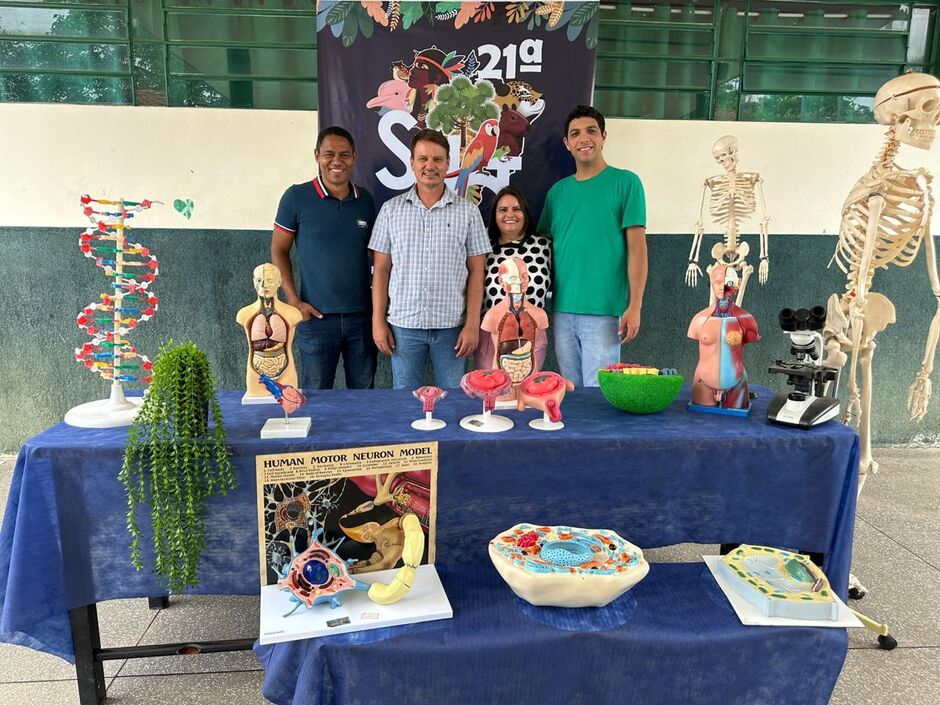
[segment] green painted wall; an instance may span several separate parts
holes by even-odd
[[[0,327],[0,450],[14,452],[26,438],[57,422],[72,405],[107,396],[108,384],[72,360],[73,349],[88,339],[74,324],[76,313],[98,297],[106,280],[100,270],[78,252],[77,241],[82,228],[1,228]],[[134,341],[144,353],[154,357],[161,342],[171,338],[192,340],[207,352],[221,388],[240,388],[244,381],[243,333],[234,320],[236,311],[255,297],[249,277],[254,266],[268,259],[269,233],[257,231],[136,230],[134,238],[149,246],[161,262],[161,274],[153,290],[162,302],[156,318],[142,325]],[[896,303],[898,322],[879,337],[875,361],[874,440],[881,445],[917,441],[940,445],[940,400],[935,398],[927,418],[919,424],[909,423],[905,405],[907,388],[920,364],[928,326],[935,307],[922,254],[910,268],[877,273],[874,285]],[[760,323],[763,340],[747,349],[746,360],[752,381],[782,389],[785,379],[767,374],[767,364],[789,352],[788,340],[776,325],[778,310],[823,304],[830,293],[843,289],[844,275],[836,269],[826,270],[835,240],[827,236],[771,236],[771,280],[763,287],[749,284],[746,305]],[[640,338],[624,350],[623,359],[676,368],[688,376],[695,365],[696,345],[684,337],[690,317],[708,303],[704,284],[691,291],[682,282],[691,236],[649,236],[650,274]],[[379,366],[378,386],[390,387],[390,369],[386,358]],[[940,390],[940,372],[933,373],[934,386]],[[709,238],[701,250],[707,253],[715,239]],[[554,356],[550,353],[549,366],[554,368]]]

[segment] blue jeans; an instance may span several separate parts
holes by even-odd
[[[434,376],[434,383],[441,388],[450,389],[458,387],[466,366],[465,359],[457,358],[455,348],[461,327],[438,329],[420,329],[402,328],[391,324],[396,346],[391,357],[393,385],[394,389],[415,389],[425,384],[424,380],[427,361],[431,360]]]
[[[346,388],[373,388],[377,355],[372,336],[370,312],[351,313],[323,314],[323,318],[312,318],[297,325],[296,338],[302,362],[300,380],[303,389],[333,389],[338,360],[342,354]]]
[[[618,333],[619,319],[615,316],[606,316],[555,312],[552,321],[554,331],[555,351],[561,375],[578,386],[598,386],[598,370],[619,361],[621,345]]]

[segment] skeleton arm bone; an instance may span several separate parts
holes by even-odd
[[[697,285],[698,276],[702,273],[698,263],[701,244],[704,232],[703,217],[705,199],[708,186],[708,180],[703,185],[700,202],[699,216],[695,226],[695,232],[692,246],[689,257],[689,262],[685,277],[685,281],[688,286],[693,287]]]
[[[767,211],[766,204],[762,186],[763,179],[758,174],[755,183],[755,187],[759,197],[759,206],[761,217],[759,225],[760,231],[760,241],[759,282],[762,286],[768,279],[769,269],[768,228],[769,218]]]
[[[930,325],[921,368],[909,389],[907,403],[912,420],[921,420],[926,414],[931,395],[931,386],[930,375],[933,369],[935,353],[940,333],[940,278],[938,274],[935,247],[932,234],[928,231],[925,235],[924,242],[930,285],[937,302],[937,308]]]

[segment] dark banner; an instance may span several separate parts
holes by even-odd
[[[319,126],[342,125],[354,135],[359,159],[354,181],[371,191],[379,204],[414,185],[408,152],[413,133],[424,126],[443,131],[451,143],[451,187],[488,211],[494,193],[510,183],[527,194],[537,218],[549,186],[574,171],[574,162],[562,143],[565,117],[576,104],[591,104],[598,25],[598,2],[358,2],[321,0],[317,6]]]

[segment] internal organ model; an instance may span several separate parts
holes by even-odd
[[[352,577],[345,562],[334,552],[321,543],[322,529],[316,531],[307,549],[293,558],[277,585],[291,593],[291,601],[298,603],[285,617],[291,614],[302,605],[310,608],[315,605],[327,603],[334,608],[341,606],[339,594],[352,590],[368,591],[369,599],[379,604],[392,604],[403,598],[410,590],[414,583],[417,569],[423,554],[425,539],[420,523],[413,514],[403,516],[400,523],[404,534],[404,546],[401,556],[404,565],[397,572],[389,584],[374,583],[370,586]]]
[[[699,218],[695,225],[695,233],[685,277],[688,286],[696,286],[701,270],[698,263],[704,231],[703,217],[706,195],[708,195],[708,207],[714,221],[724,228],[724,239],[712,248],[711,255],[715,262],[706,269],[706,273],[717,264],[728,264],[738,272],[740,283],[737,302],[742,303],[748,281],[754,269],[746,260],[750,248],[748,244],[739,240],[741,226],[759,210],[760,216],[759,224],[760,238],[759,282],[763,284],[767,281],[769,270],[768,243],[768,219],[762,187],[762,178],[759,173],[737,171],[738,155],[738,143],[735,137],[728,135],[720,138],[713,144],[712,153],[716,161],[725,169],[725,173],[707,178],[703,186],[700,204]]]
[[[460,426],[468,430],[489,433],[509,430],[514,425],[511,419],[490,413],[495,408],[497,398],[505,394],[511,389],[512,381],[509,375],[501,369],[492,370],[475,370],[464,375],[461,379],[460,386],[468,396],[484,400],[484,410],[482,414],[468,416],[461,419]]]
[[[246,397],[269,398],[269,390],[258,380],[261,374],[286,386],[297,387],[297,372],[292,358],[291,347],[296,327],[302,320],[302,315],[298,309],[279,300],[277,294],[281,281],[280,272],[274,265],[268,263],[257,266],[253,273],[253,284],[258,296],[256,302],[239,310],[235,320],[244,328],[249,346],[249,352],[246,374]]]
[[[499,267],[498,278],[507,296],[488,310],[481,323],[481,328],[491,335],[495,352],[492,367],[506,371],[512,382],[512,392],[503,400],[515,400],[518,396],[518,388],[524,379],[537,371],[534,349],[537,332],[549,328],[548,318],[544,310],[528,303],[526,297],[529,282],[527,268],[522,258],[514,257],[503,261]]]
[[[819,620],[834,620],[838,618],[838,607],[826,576],[807,556],[770,547],[742,545],[721,558],[718,563],[718,572],[732,589],[767,616]]]
[[[743,347],[760,339],[756,322],[752,315],[735,304],[738,282],[736,271],[731,265],[719,264],[711,268],[710,276],[715,303],[694,316],[690,324],[687,337],[699,341],[699,360],[693,376],[691,409],[697,411],[710,411],[735,415],[745,415],[750,411],[747,377],[743,361]]]
[[[824,333],[826,352],[825,365],[840,368],[851,355],[847,402],[844,423],[858,423],[861,447],[858,490],[860,494],[868,473],[878,470],[871,452],[872,355],[876,347],[875,336],[895,321],[895,309],[888,297],[871,291],[874,271],[892,266],[905,267],[914,262],[923,244],[930,286],[938,305],[929,328],[922,365],[908,391],[907,406],[912,419],[919,420],[925,416],[931,395],[931,376],[940,328],[940,294],[935,247],[929,228],[934,200],[931,189],[932,176],[924,169],[904,169],[894,162],[901,143],[925,150],[931,148],[940,116],[940,83],[934,76],[912,72],[885,83],[875,96],[874,117],[881,124],[889,127],[886,142],[870,169],[853,186],[843,206],[839,238],[833,259],[847,276],[844,294],[830,296]],[[860,387],[857,381],[859,362],[862,370]]]
[[[260,374],[259,380],[271,394],[284,411],[286,415],[293,413],[301,407],[306,401],[306,396],[294,387],[282,384],[268,377],[264,374]]]
[[[542,526],[521,523],[499,534],[489,544],[489,554],[494,566],[516,595],[534,605],[565,607],[603,607],[628,590],[645,577],[649,569],[641,550],[612,531],[601,529],[587,529],[564,526]]]
[[[523,380],[518,389],[518,407],[520,411],[528,406],[544,411],[544,417],[541,424],[530,423],[530,426],[544,430],[554,430],[562,427],[561,403],[567,391],[574,391],[574,384],[555,372],[546,371],[534,374]]]
[[[433,418],[433,413],[436,402],[446,397],[448,392],[436,386],[423,386],[413,391],[413,396],[417,399],[422,402],[422,407],[425,417],[412,422],[412,427],[418,430],[437,430],[446,426],[446,422],[442,420]]]

